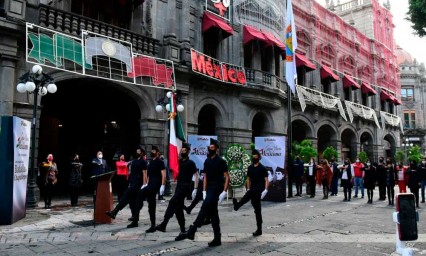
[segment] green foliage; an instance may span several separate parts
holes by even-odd
[[[407,13],[407,20],[411,21],[413,30],[414,30],[415,34],[421,37],[425,36],[426,34],[426,0],[409,0],[409,10]]]
[[[312,143],[312,142],[306,139],[301,142],[300,143],[300,144],[296,141],[292,143],[292,156],[293,160],[297,155],[300,155],[301,159],[305,162],[308,162],[311,157],[313,157],[317,156],[317,151],[313,148]]]
[[[404,162],[405,160],[405,154],[404,150],[397,150],[395,154],[394,158],[396,162]]]
[[[330,161],[332,157],[333,158],[337,159],[338,153],[337,155],[337,151],[334,147],[330,146],[326,148],[323,152],[323,158],[328,160],[329,161]]]
[[[408,160],[411,161],[416,161],[418,163],[420,162],[423,156],[422,157],[421,149],[417,144],[409,149],[408,156]]]
[[[368,160],[368,156],[366,152],[362,151],[358,153],[357,157],[361,159],[359,160],[363,163],[364,163]]]

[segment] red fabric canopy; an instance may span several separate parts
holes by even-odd
[[[306,67],[308,71],[316,70],[316,66],[310,61],[304,55],[296,53],[296,67],[304,66]]]
[[[286,48],[285,46],[283,42],[282,42],[273,35],[269,33],[265,32],[262,32],[266,39],[268,39],[269,43],[272,45],[274,45],[278,47],[279,47],[284,53]]]
[[[402,104],[401,100],[396,97],[394,97],[394,101],[393,101],[395,105],[402,105]]]
[[[321,79],[330,78],[332,82],[335,82],[340,80],[339,76],[334,73],[330,68],[322,64],[320,72],[321,74]]]
[[[265,37],[263,33],[252,27],[245,25],[243,29],[243,44],[246,44],[253,40],[257,40],[262,41],[268,44],[270,44],[269,40]]]
[[[385,91],[383,90],[381,90],[380,97],[381,101],[389,100],[393,100],[391,98],[391,95]]]
[[[224,35],[223,38],[225,38],[233,34],[234,32],[232,28],[229,24],[227,24],[225,20],[221,18],[207,12],[205,12],[204,11],[202,28],[203,32],[205,32],[211,28],[216,27],[224,31]]]
[[[361,87],[360,85],[349,76],[348,75],[344,75],[343,80],[344,89],[345,88],[352,87],[356,89],[360,89]]]
[[[362,87],[361,85],[362,91],[362,93],[370,95],[376,95],[377,93],[370,85],[364,82],[362,82]]]

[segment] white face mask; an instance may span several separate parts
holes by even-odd
[[[426,161],[422,161],[423,164],[426,164]]]
[[[368,166],[370,166],[372,164],[368,162],[367,165]]]
[[[359,163],[360,161],[361,160],[356,160],[356,163]]]
[[[97,159],[102,159],[103,157],[102,153],[101,155],[100,153],[97,157],[99,158]]]

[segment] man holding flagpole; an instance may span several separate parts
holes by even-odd
[[[292,197],[292,173],[291,169],[292,163],[291,155],[292,151],[292,130],[291,97],[291,93],[295,94],[295,81],[297,81],[297,73],[296,66],[295,53],[297,46],[297,41],[295,25],[292,4],[291,0],[287,0],[287,8],[285,29],[286,61],[285,59],[286,76],[286,80],[289,87],[287,91],[288,119],[287,121],[288,125],[288,162],[287,166],[288,188],[288,197]]]

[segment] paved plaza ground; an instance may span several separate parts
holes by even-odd
[[[261,202],[264,222],[263,235],[255,238],[251,234],[256,228],[254,213],[250,202],[237,212],[233,211],[231,198],[219,206],[222,234],[222,246],[209,248],[206,243],[214,238],[211,226],[203,226],[197,233],[194,241],[186,240],[178,242],[173,241],[180,231],[175,218],[171,219],[165,233],[159,232],[146,234],[145,230],[150,227],[147,206],[142,209],[138,228],[126,229],[131,211],[126,207],[112,223],[92,226],[93,207],[89,196],[80,197],[79,207],[71,207],[68,198],[54,198],[52,210],[46,210],[39,207],[28,211],[26,218],[11,225],[0,226],[0,255],[117,255],[121,256],[134,255],[297,255],[395,255],[395,225],[392,221],[392,213],[395,209],[387,205],[387,201],[377,201],[378,191],[374,191],[376,199],[372,205],[366,203],[367,199],[355,198],[350,202],[342,202],[343,192],[322,201],[322,194],[318,187],[317,196],[312,199],[305,195],[288,199],[285,203]],[[420,221],[418,225],[419,239],[408,244],[415,249],[416,256],[426,254],[426,204],[421,204],[419,209]],[[170,197],[166,197],[166,202],[157,201],[157,225],[161,222]],[[201,202],[190,215],[185,214],[188,227],[195,219],[199,209]],[[238,192],[237,197],[241,197],[243,192]],[[44,206],[41,201],[38,206]]]

